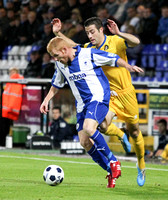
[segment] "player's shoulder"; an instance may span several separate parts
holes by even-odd
[[[91,42],[86,43],[84,44],[84,48],[88,48],[93,46]]]
[[[117,41],[123,39],[117,35],[108,35],[107,37],[107,41],[114,41],[112,42]]]

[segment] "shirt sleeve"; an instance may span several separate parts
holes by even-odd
[[[66,80],[62,73],[61,72],[59,68],[59,65],[63,65],[61,63],[57,62],[56,63],[56,69],[51,82],[52,86],[56,87],[57,88],[63,88],[65,84]]]
[[[98,66],[103,66],[107,65],[113,67],[118,67],[117,62],[117,61],[120,57],[118,55],[108,52],[107,52],[100,50],[95,49],[91,49],[91,53],[92,59],[95,65]]]

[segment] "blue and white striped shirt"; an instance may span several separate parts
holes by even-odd
[[[84,108],[89,102],[94,101],[109,103],[110,95],[110,91],[109,84],[108,80],[104,74],[103,69],[102,71],[101,66],[105,65],[112,66],[112,67],[117,66],[117,61],[119,57],[118,55],[103,51],[91,48],[82,48],[78,45],[76,48],[77,49],[75,58],[69,65],[65,65],[59,62],[56,62],[56,66],[57,68],[52,79],[52,86],[59,88],[63,88],[67,80],[69,85],[76,100],[76,105],[78,113],[82,112]]]

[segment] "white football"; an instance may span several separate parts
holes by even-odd
[[[64,178],[64,172],[63,170],[60,166],[56,165],[48,165],[50,166],[46,167],[43,173],[43,178],[45,182],[49,185],[54,186],[59,185],[61,182],[62,184],[62,182]]]

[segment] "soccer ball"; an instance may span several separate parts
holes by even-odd
[[[54,186],[59,185],[61,182],[62,184],[62,182],[64,178],[64,172],[63,170],[60,166],[56,165],[48,165],[50,166],[46,167],[43,173],[43,178],[45,182],[49,185]]]

